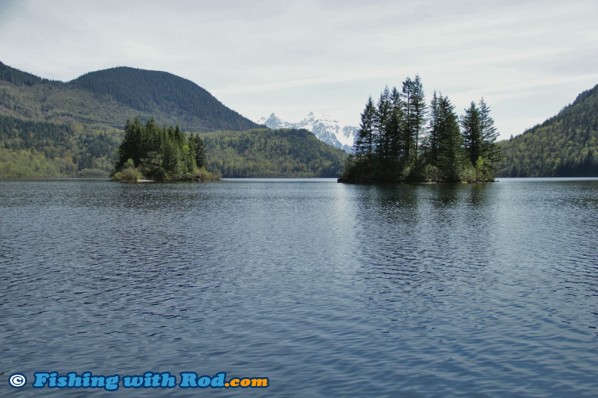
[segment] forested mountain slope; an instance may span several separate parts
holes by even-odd
[[[191,81],[166,72],[150,71],[125,67],[121,67],[88,73],[68,83],[46,80],[0,63],[0,115],[10,116],[39,122],[74,123],[91,124],[121,129],[127,120],[137,117],[144,119],[154,118],[158,124],[178,124],[183,129],[190,131],[245,130],[259,126],[222,104],[208,92]]]
[[[598,176],[598,85],[580,94],[571,105],[567,106],[555,116],[517,136],[509,140],[499,143],[503,156],[498,169],[498,175],[505,177],[541,177]]]

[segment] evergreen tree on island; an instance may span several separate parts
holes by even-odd
[[[434,92],[430,105],[426,105],[421,78],[417,75],[414,79],[408,78],[403,82],[401,94],[396,88],[383,90],[376,105],[370,96],[361,117],[360,130],[340,182],[395,182],[410,181],[433,182],[476,182],[493,181],[495,164],[499,159],[499,151],[495,142],[498,134],[490,114],[490,109],[482,98],[477,105],[473,101],[460,119],[456,113],[449,98],[439,93]]]

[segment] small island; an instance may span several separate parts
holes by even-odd
[[[132,122],[127,120],[124,131],[125,135],[118,151],[118,157],[112,177],[113,181],[133,182],[152,181],[166,182],[171,181],[210,181],[219,180],[219,175],[212,174],[205,168],[206,160],[204,143],[199,135],[187,135],[180,131],[178,125],[174,127],[158,127],[154,120],[150,119],[144,126],[136,117]]]
[[[482,98],[478,103],[472,102],[460,119],[457,115],[448,97],[435,92],[429,107],[426,103],[420,76],[408,78],[403,82],[401,93],[395,88],[383,90],[376,105],[370,96],[361,117],[360,130],[342,176],[337,181],[347,183],[423,182],[494,182],[495,164],[499,159],[500,153],[495,143],[498,133],[490,114],[490,109]]]

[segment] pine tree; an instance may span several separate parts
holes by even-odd
[[[494,125],[494,121],[490,115],[490,109],[482,98],[479,103],[481,138],[482,143],[481,148],[481,155],[492,163],[494,163],[498,161],[500,157],[500,152],[495,142],[499,135],[498,131]]]
[[[206,160],[205,147],[204,142],[199,135],[198,135],[194,137],[194,141],[195,163],[198,168],[203,168],[206,164]]]
[[[132,159],[135,165],[138,166],[141,159],[140,147],[142,140],[142,126],[139,120],[136,117],[132,122],[128,120],[126,122],[124,131],[125,135],[123,142],[119,148],[119,158],[116,167],[117,170],[121,169],[128,159]]]
[[[355,156],[359,159],[369,159],[372,155],[374,148],[375,139],[374,134],[374,123],[376,116],[376,110],[372,99],[370,96],[369,98],[361,117],[360,129],[354,147]]]
[[[413,107],[413,112],[412,112],[414,132],[415,152],[415,160],[418,161],[419,147],[419,141],[424,131],[424,127],[426,120],[426,113],[427,109],[423,90],[423,86],[419,75],[416,75],[413,85],[414,87],[412,99]]]
[[[412,159],[417,162],[419,147],[419,140],[423,135],[426,118],[426,106],[422,83],[418,74],[415,79],[407,78],[403,83],[403,90],[405,123],[404,134],[405,154],[409,163]]]
[[[462,165],[462,140],[459,128],[458,118],[454,111],[454,107],[448,98],[440,96],[438,99],[438,119],[439,123],[438,130],[438,168],[443,172],[445,180],[452,181],[458,181],[460,178],[460,173]]]
[[[376,147],[376,153],[379,160],[383,162],[387,160],[390,152],[389,147],[390,139],[389,141],[388,127],[392,113],[392,106],[390,92],[387,86],[385,87],[380,96],[377,106],[377,112],[375,113],[374,126],[377,138]]]
[[[481,114],[475,103],[471,102],[470,107],[465,110],[465,114],[462,116],[461,121],[463,141],[464,147],[468,155],[468,157],[472,165],[475,166],[482,153],[482,128]]]
[[[403,149],[402,134],[401,127],[404,125],[402,103],[398,90],[394,87],[391,92],[390,98],[391,102],[391,113],[387,127],[387,133],[389,145],[390,158],[392,162],[399,164],[403,155]]]
[[[439,99],[436,91],[434,91],[430,106],[429,133],[425,140],[424,150],[425,150],[427,162],[432,165],[436,166],[438,162],[438,157],[439,153],[438,149],[439,145],[440,129],[441,125],[439,103]],[[441,93],[440,98],[442,98]]]

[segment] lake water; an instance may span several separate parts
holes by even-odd
[[[0,187],[0,395],[33,396],[223,396],[371,396],[586,397],[598,396],[598,180],[503,179],[493,184],[361,186],[338,184],[331,180],[239,180],[205,184],[122,184],[99,181],[2,181]],[[227,377],[269,377],[268,389],[232,389],[94,390],[32,389],[34,371],[61,373],[90,371],[95,375],[136,375],[147,371],[211,375],[226,371]],[[18,390],[7,385],[8,376],[17,372],[25,374],[29,384]]]

